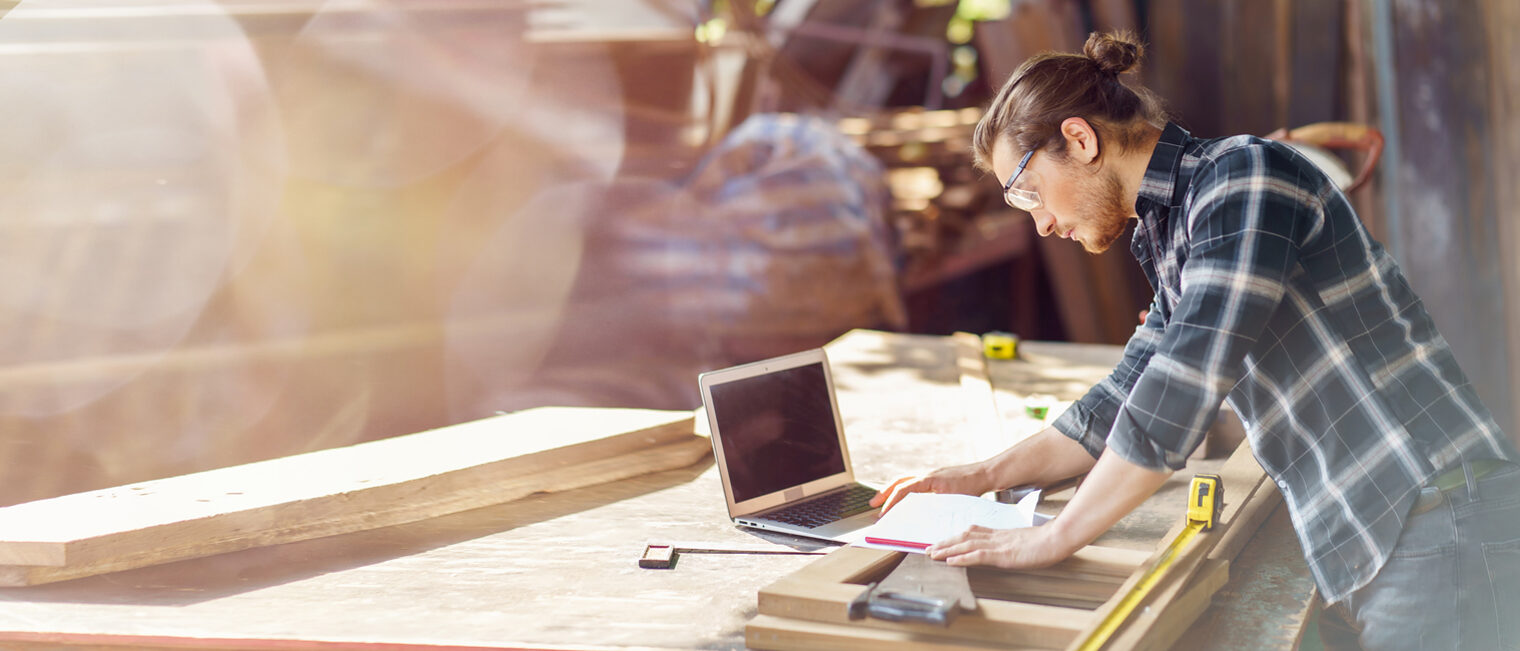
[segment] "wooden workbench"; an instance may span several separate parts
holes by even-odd
[[[744,625],[755,613],[759,588],[815,559],[809,556],[683,555],[674,570],[640,570],[635,562],[647,541],[686,541],[755,544],[759,537],[728,524],[716,469],[709,458],[695,466],[563,493],[545,495],[414,524],[254,550],[44,586],[0,590],[0,649],[72,647],[305,649],[364,644],[387,649],[397,645],[466,648],[743,648]],[[1001,423],[965,415],[968,399],[949,338],[856,331],[828,346],[855,468],[862,481],[883,483],[896,476],[976,459],[1044,426],[1023,411],[1028,394],[1042,394],[1058,408],[1106,373],[1118,348],[1025,342],[1022,359],[989,366]],[[1196,643],[1207,648],[1241,648],[1237,641],[1250,631],[1250,648],[1290,648],[1313,592],[1295,538],[1279,512],[1245,550],[1211,611],[1200,622]],[[1187,472],[1098,541],[1107,545],[1150,550],[1180,515]],[[1274,599],[1266,606],[1252,589],[1269,584]],[[1220,461],[1200,460],[1189,471],[1211,470]],[[1048,498],[1048,508],[1059,508],[1070,492]],[[775,537],[799,549],[815,546]]]

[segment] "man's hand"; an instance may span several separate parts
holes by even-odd
[[[1059,562],[1096,538],[1156,491],[1172,473],[1168,470],[1156,471],[1136,465],[1106,450],[1065,508],[1052,521],[1037,527],[998,530],[975,526],[955,537],[932,546],[925,552],[934,560],[944,560],[953,565],[991,565],[1011,569],[1046,567]]]
[[[942,468],[922,476],[903,477],[895,481],[871,500],[870,506],[881,506],[883,515],[910,493],[919,492],[976,495],[1013,486],[1043,486],[1085,473],[1094,466],[1094,460],[1080,444],[1051,427],[982,462]]]
[[[870,507],[882,506],[881,514],[884,514],[910,493],[931,493],[980,495],[992,489],[988,487],[984,469],[978,463],[942,468],[923,476],[914,476],[899,478],[871,499]]]
[[[978,526],[973,526],[962,534],[929,547],[925,553],[933,560],[943,560],[953,566],[988,565],[1008,569],[1023,569],[1047,567],[1068,558],[1077,549],[1059,541],[1054,529],[1046,527],[1034,527],[1015,529],[994,529]]]

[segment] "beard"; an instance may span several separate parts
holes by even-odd
[[[1079,194],[1080,198],[1077,209],[1088,232],[1081,242],[1085,250],[1093,255],[1103,253],[1123,234],[1127,226],[1130,211],[1124,206],[1122,186],[1116,174],[1109,172],[1095,176]]]

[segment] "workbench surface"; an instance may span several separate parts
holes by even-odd
[[[818,545],[779,535],[761,536],[729,525],[716,469],[710,457],[694,466],[563,493],[536,495],[516,502],[411,524],[28,588],[0,589],[0,648],[99,646],[138,648],[328,648],[358,644],[465,647],[742,649],[745,623],[755,615],[758,589],[812,561],[814,556],[682,555],[674,570],[640,570],[635,563],[647,542],[675,541],[749,545],[778,541],[797,549],[818,549]],[[982,458],[1043,427],[1069,401],[1106,374],[1120,353],[1117,347],[1024,342],[1019,361],[995,361],[988,366],[1001,419],[967,417],[968,393],[962,386],[951,338],[855,331],[828,346],[854,466],[860,480],[881,485],[897,476]],[[1235,649],[1249,632],[1248,648],[1292,648],[1302,625],[1313,587],[1281,508],[1231,568],[1231,580],[1188,639],[1192,646]],[[1222,464],[1220,460],[1198,460],[1097,542],[1104,545],[1150,550],[1182,514],[1187,477]],[[1025,414],[1026,399],[1055,406],[1043,421]],[[1050,495],[1041,510],[1059,509],[1071,491]]]

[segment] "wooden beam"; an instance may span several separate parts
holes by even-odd
[[[1233,561],[1273,512],[1282,502],[1281,494],[1277,486],[1268,478],[1264,477],[1249,498],[1236,519],[1223,534],[1209,554],[1209,558]]]
[[[1005,646],[987,645],[921,633],[833,624],[771,616],[762,614],[750,622],[746,629],[745,643],[748,648],[787,651],[959,651],[995,649],[1009,649]]]
[[[1213,596],[1229,581],[1228,561],[1210,558],[1204,565],[1182,595],[1172,600],[1165,609],[1145,611],[1140,617],[1155,620],[1146,636],[1122,636],[1114,646],[1118,648],[1129,648],[1148,651],[1163,651],[1173,648],[1176,642],[1209,606]]]
[[[965,401],[962,410],[966,417],[968,440],[991,437],[995,441],[1004,441],[1002,419],[988,374],[982,342],[978,335],[958,331],[952,337],[956,352],[956,362]]]
[[[566,490],[692,464],[710,452],[710,441],[695,434],[691,412],[612,409],[540,408],[406,436],[114,488],[31,502],[0,509],[0,586],[32,585],[264,546],[401,524],[510,501],[533,493]]]

